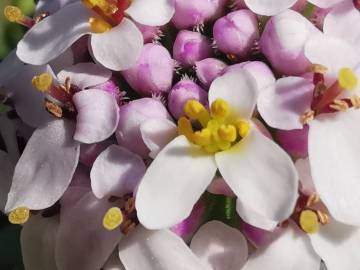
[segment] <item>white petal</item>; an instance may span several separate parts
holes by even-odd
[[[15,208],[25,206],[31,209],[37,210],[46,208],[54,204],[63,194],[69,185],[76,168],[78,161],[80,149],[79,144],[72,139],[74,128],[73,124],[65,120],[55,120],[36,130],[28,142],[25,149],[16,166],[6,208],[7,213]]]
[[[77,93],[73,96],[73,101],[77,110],[77,118],[76,131],[74,135],[74,139],[83,143],[94,143],[102,141],[108,138],[115,132],[119,119],[119,109],[115,98],[107,92],[95,89],[91,89],[87,90],[84,90]]]
[[[244,138],[237,144],[227,151],[220,152],[215,155],[216,162],[220,172],[226,181],[242,203],[251,206],[256,213],[269,220],[280,222],[288,218],[293,211],[297,198],[298,178],[296,170],[292,161],[288,155],[275,143],[263,135],[253,127],[249,135]],[[261,228],[261,224],[255,224],[248,222],[252,225]]]
[[[38,15],[42,13],[43,12],[50,12],[50,14],[52,14],[64,6],[71,3],[78,1],[79,0],[58,0],[54,1],[44,0],[40,0],[37,2],[36,9],[36,15]]]
[[[95,161],[91,170],[91,183],[92,189],[96,197],[102,198],[110,195],[120,197],[128,193],[133,193],[135,188],[140,181],[146,170],[145,164],[139,156],[122,147],[113,144],[100,154]]]
[[[59,217],[44,218],[39,214],[35,216],[32,216],[28,222],[23,226],[21,233],[21,246],[23,262],[26,270],[56,270],[55,255],[55,243],[56,235],[59,223]]]
[[[74,56],[73,52],[71,48],[69,48],[66,50],[60,55],[56,58],[54,60],[50,61],[48,65],[50,66],[54,73],[58,73],[59,72],[63,69],[68,67],[74,64]]]
[[[248,256],[248,248],[246,239],[241,232],[218,221],[211,221],[201,227],[194,236],[191,242],[190,248],[206,265],[215,270],[239,270],[245,263]]]
[[[255,107],[257,96],[257,84],[255,80],[249,72],[245,70],[239,70],[227,73],[222,76],[215,79],[212,83],[209,90],[209,104],[210,104],[217,99],[222,99],[228,102],[235,115],[239,117],[246,118],[250,118],[252,114]]]
[[[353,270],[358,268],[360,264],[360,258],[358,255],[358,251],[360,247],[360,228],[346,225],[337,222],[331,219],[331,223],[322,227],[318,233],[310,235],[312,244],[315,250],[324,261],[328,269],[329,270]]]
[[[338,3],[342,2],[346,2],[348,1],[340,0],[309,0],[307,1],[321,8],[327,8],[335,6]]]
[[[0,64],[0,86],[4,86],[7,82],[17,75],[22,69],[24,65],[18,58],[14,49],[13,51],[8,54],[6,58],[2,59],[1,63]]]
[[[312,102],[314,85],[303,78],[299,77],[287,77],[277,80],[275,87],[271,87],[260,93],[257,106],[260,113],[269,126],[285,130],[302,129],[303,125],[300,120],[302,114],[309,110]]]
[[[140,31],[133,22],[128,19],[124,18],[121,23],[107,32],[98,34],[92,34],[90,41],[92,53],[96,61],[97,61],[107,68],[118,71],[127,69],[134,65],[139,57],[143,46],[143,37]]]
[[[136,196],[136,207],[139,220],[146,227],[150,229],[166,228],[176,224],[189,216],[194,205],[211,181],[217,170],[213,155],[207,155],[201,149],[190,144],[184,136],[179,136],[167,145],[158,155],[146,172],[139,186]]]
[[[265,0],[245,0],[245,2],[249,9],[258,14],[263,15],[270,16],[275,15],[289,8],[296,3],[297,0],[271,0],[273,1]]]
[[[336,8],[332,9],[329,13],[324,20],[324,24],[323,28],[326,35],[334,36],[343,40],[357,47],[360,45],[360,31],[358,30],[360,27],[360,15],[359,11],[354,6],[353,1],[343,1],[342,5],[337,5]],[[352,28],[349,32],[349,25]]]
[[[360,163],[358,156],[360,152],[360,127],[356,123],[360,122],[360,110],[350,110],[345,112],[321,115],[315,120],[310,123],[309,140],[309,156],[314,184],[322,200],[329,210],[332,216],[338,221],[352,225],[360,225],[360,208],[358,191],[360,188],[360,173],[359,169]]]
[[[298,172],[301,185],[301,192],[302,192],[307,195],[310,195],[316,191],[313,180],[311,174],[310,163],[308,158],[304,159],[298,159],[295,163],[296,168]]]
[[[266,247],[260,248],[251,255],[248,261],[241,270],[257,270],[266,268],[268,270],[318,270],[320,267],[320,257],[317,256],[311,245],[310,240],[307,235],[298,229],[292,224],[290,224],[288,229],[286,229],[282,235],[268,246]]]
[[[82,36],[90,32],[90,27],[88,21],[90,15],[89,10],[85,8],[83,4],[79,2],[65,6],[56,13],[46,18],[34,26],[29,30],[18,44],[17,49],[17,55],[23,62],[35,65],[41,65],[47,63],[61,54],[68,48],[78,39]]]
[[[338,71],[342,68],[346,67],[351,68],[355,67],[359,62],[360,57],[359,56],[356,49],[349,44],[342,40],[338,38],[333,37],[324,35],[320,35],[316,37],[311,39],[306,43],[305,48],[305,54],[308,59],[314,64],[320,64],[326,67],[328,70],[326,74],[332,76],[337,76]]]
[[[58,80],[63,83],[68,76],[71,83],[82,89],[92,86],[95,86],[104,83],[110,79],[112,75],[111,71],[108,70],[100,66],[93,63],[81,63],[74,65],[64,69],[60,72],[57,75]]]
[[[149,26],[160,26],[168,23],[173,16],[175,12],[174,1],[170,0],[155,0],[151,1],[147,0],[133,0],[130,5],[130,6],[125,12],[130,16],[137,22]]]
[[[0,202],[0,211],[4,211],[5,206],[7,201],[7,196],[11,186],[15,165],[13,161],[11,160],[9,155],[5,152],[0,150]]]
[[[120,260],[118,252],[118,251],[117,247],[115,250],[109,258],[107,262],[105,264],[102,269],[105,270],[126,270]]]
[[[191,251],[182,239],[174,233],[166,230],[151,231],[139,226],[125,238],[121,242],[119,245],[119,256],[126,269],[131,270],[190,270],[210,270],[212,269],[203,265],[200,261]]]
[[[102,221],[107,210],[115,205],[107,200],[99,200],[90,192],[84,196],[71,208],[64,213],[62,212],[60,218],[60,222],[56,242],[56,259],[58,270],[98,270],[103,266],[122,237],[120,230],[107,231],[103,226]]]
[[[154,159],[161,150],[172,140],[177,136],[177,127],[172,121],[165,119],[149,119],[140,124],[140,129],[142,138],[145,144],[150,150],[149,156]]]

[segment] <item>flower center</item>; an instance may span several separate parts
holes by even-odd
[[[84,5],[88,8],[95,12],[99,17],[90,17],[89,22],[91,29],[93,33],[102,33],[108,31],[113,27],[119,24],[123,19],[125,15],[125,11],[130,4],[130,0],[81,0]]]
[[[184,107],[184,112],[187,117],[181,117],[178,122],[178,131],[180,135],[185,135],[190,142],[203,148],[206,152],[213,153],[226,150],[235,144],[248,134],[250,127],[249,121],[239,118],[234,121],[232,117],[230,117],[231,112],[229,104],[225,101],[221,99],[217,99],[211,104],[209,112],[198,100],[191,100],[187,101]],[[196,131],[193,129],[199,129]]]
[[[13,224],[23,224],[27,222],[30,216],[30,211],[28,208],[24,207],[20,207],[10,212],[10,213],[8,217],[9,222]]]

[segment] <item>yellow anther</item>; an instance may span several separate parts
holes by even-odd
[[[235,126],[233,125],[222,125],[218,130],[218,134],[221,139],[227,142],[233,142],[236,140],[237,136],[237,130]]]
[[[28,208],[24,207],[20,207],[10,212],[10,213],[8,217],[9,222],[13,224],[23,224],[27,222],[30,216],[30,211]]]
[[[22,12],[18,7],[9,5],[5,7],[4,12],[4,16],[11,22],[19,22],[24,16]]]
[[[230,112],[230,108],[229,104],[225,101],[221,99],[216,99],[211,105],[211,113],[213,117],[220,118],[225,118],[229,116]]]
[[[108,230],[110,231],[115,229],[121,225],[123,221],[123,215],[119,207],[111,207],[106,213],[103,219],[103,227]]]
[[[208,122],[210,118],[210,115],[206,108],[205,108],[203,104],[196,100],[190,100],[186,102],[184,106],[184,111],[185,113],[190,119],[197,120],[200,122],[203,127],[206,127]]]
[[[300,227],[306,232],[310,234],[316,233],[319,229],[319,222],[318,217],[316,213],[310,210],[305,210],[301,212],[300,217]]]
[[[183,117],[181,117],[178,121],[178,132],[180,135],[184,135],[190,142],[193,142],[193,136],[194,134],[193,129],[191,123],[187,118]]]
[[[200,146],[205,146],[210,144],[211,142],[212,133],[210,129],[205,128],[200,131],[197,131],[195,132],[193,137],[194,143]]]
[[[52,76],[48,73],[43,73],[41,74],[33,77],[32,82],[33,86],[40,91],[43,92],[49,91],[52,84]]]
[[[249,121],[245,120],[240,120],[238,121],[237,121],[236,125],[238,129],[239,134],[242,138],[246,137],[249,132],[251,127]]]
[[[353,69],[347,68],[342,68],[339,72],[338,77],[338,81],[341,88],[349,90],[353,90],[357,87],[358,83],[358,79],[357,77],[352,70]]]
[[[219,151],[219,149],[216,144],[211,144],[204,146],[204,150],[208,153],[215,153]]]
[[[90,17],[89,20],[90,28],[93,33],[103,33],[112,29],[112,27],[109,23],[102,19],[93,17]]]
[[[329,70],[326,67],[320,64],[312,64],[309,69],[310,73],[311,72],[317,73],[324,74]]]
[[[118,10],[118,7],[114,4],[110,3],[106,0],[82,0],[82,2],[86,7],[91,9],[95,7],[97,7],[101,9],[106,15],[111,15],[115,14]]]

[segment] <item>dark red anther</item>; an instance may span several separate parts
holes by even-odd
[[[314,73],[313,77],[313,81],[314,85],[316,85],[320,83],[324,83],[324,74],[320,73]]]
[[[113,0],[111,1],[115,3],[118,8],[117,12],[114,14],[112,16],[113,21],[117,24],[119,24],[123,19],[125,15],[125,10],[129,7],[130,3],[130,1],[128,0]]]
[[[356,9],[357,8],[359,11],[360,9],[360,0],[353,0],[353,3]]]

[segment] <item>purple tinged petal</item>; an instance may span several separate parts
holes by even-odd
[[[280,146],[290,155],[295,158],[306,158],[308,155],[308,138],[309,126],[305,125],[302,129],[286,130],[277,130],[276,135],[276,139]]]
[[[223,71],[227,66],[225,63],[215,58],[208,58],[202,60],[195,63],[197,77],[205,87],[209,87],[214,79],[221,75]]]
[[[61,213],[60,219],[60,223],[56,240],[56,248],[55,253],[58,270],[97,270],[101,268],[107,260],[116,246],[119,242],[122,236],[121,232],[118,230],[109,231],[104,228],[102,224],[102,220],[108,209],[114,206],[106,200],[99,200],[90,192],[79,200],[70,208],[65,212]]]
[[[137,62],[129,69],[122,71],[121,73],[133,89],[143,96],[150,96],[153,94],[158,94],[167,92],[170,90],[172,82],[175,63],[166,48],[160,45],[148,43],[144,45],[141,55]]]
[[[81,144],[80,149],[80,162],[85,165],[91,168],[93,164],[99,154],[112,144],[112,140],[107,140],[105,141],[93,144]]]
[[[100,90],[94,89],[90,89],[88,90],[80,91],[73,96],[73,101],[77,110],[77,118],[76,131],[74,137],[75,140],[84,143],[94,143],[102,141],[106,139],[112,135],[116,129],[119,119],[119,109],[116,101],[112,95]]]
[[[66,120],[55,120],[36,130],[30,139],[20,159],[15,168],[13,180],[6,207],[6,213],[18,207],[27,207],[34,210],[43,209],[52,206],[63,194],[69,185],[78,163],[80,149],[79,144],[73,140],[74,129],[74,125],[70,122]]]
[[[142,159],[137,155],[122,147],[115,145],[111,145],[106,150],[101,153],[95,161],[91,170],[91,184],[94,195],[98,198],[101,199],[105,197],[114,196],[121,197],[129,193],[133,193],[145,172],[146,171],[146,167]]]
[[[144,42],[145,43],[150,43],[158,38],[161,34],[161,28],[158,26],[150,26],[142,24],[139,23],[135,21],[135,23],[137,27],[141,32],[143,36]]]
[[[234,11],[221,18],[217,20],[214,26],[213,31],[214,39],[216,43],[219,50],[226,54],[232,54],[242,58],[246,57],[249,53],[254,43],[259,37],[258,24],[256,15],[248,10],[244,9],[242,10]]]
[[[185,66],[189,66],[194,65],[196,61],[199,61],[209,57],[212,55],[212,48],[210,42],[207,37],[197,32],[190,31],[186,30],[183,30],[178,33],[175,41],[173,47],[173,55],[174,59]]]
[[[186,102],[191,99],[197,100],[203,104],[203,105],[208,106],[208,97],[207,92],[194,82],[189,79],[184,79],[177,83],[172,89],[168,97],[168,107],[172,115],[177,119],[184,115],[183,109]]]
[[[136,100],[132,101],[120,107],[120,112],[121,116],[119,122],[116,133],[116,137],[119,144],[144,158],[148,158],[149,150],[146,146],[143,141],[142,136],[140,129],[141,124],[145,121],[151,119],[166,119],[171,120],[171,117],[167,111],[165,106],[159,101],[155,99],[147,98],[143,98]]]

